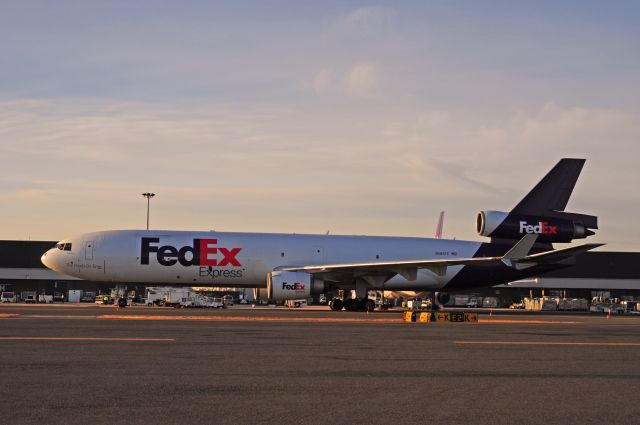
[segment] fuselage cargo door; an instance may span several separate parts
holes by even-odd
[[[93,260],[93,250],[94,242],[92,241],[88,241],[86,242],[85,243],[85,260]]]

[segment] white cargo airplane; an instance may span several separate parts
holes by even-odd
[[[428,238],[210,232],[202,231],[120,230],[88,233],[63,240],[42,256],[42,263],[55,271],[86,280],[157,285],[253,287],[258,297],[274,300],[299,299],[326,292],[351,294],[354,289],[356,297],[334,298],[331,303],[333,310],[372,310],[375,303],[367,297],[368,290],[410,291],[447,291],[492,286],[533,276],[567,266],[575,255],[596,248],[602,244],[589,244],[554,250],[551,244],[594,235],[590,229],[597,229],[597,216],[563,212],[585,161],[581,159],[562,159],[511,212],[483,211],[477,215],[478,235],[492,237],[489,243]],[[447,292],[439,292],[436,298],[439,303],[447,303]]]

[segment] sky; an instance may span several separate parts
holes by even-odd
[[[55,240],[93,230],[145,228],[147,203],[140,193],[152,191],[150,227],[158,229],[433,236],[440,210],[446,211],[444,237],[477,240],[474,217],[479,210],[510,210],[562,156],[588,159],[566,210],[599,215],[600,231],[588,241],[607,243],[606,250],[639,250],[640,230],[638,223],[640,172],[640,4],[630,1],[408,1],[398,2],[320,1],[26,1],[3,1],[0,25],[0,239]]]

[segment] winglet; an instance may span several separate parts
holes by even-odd
[[[503,262],[506,260],[519,260],[527,257],[531,249],[535,243],[538,236],[537,234],[525,234],[523,238],[514,245],[502,258]]]

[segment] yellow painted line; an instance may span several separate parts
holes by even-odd
[[[10,318],[19,316],[19,314],[15,314],[3,313],[4,314],[0,314],[0,318]]]
[[[477,322],[481,323],[486,324],[494,323],[492,324],[579,324],[584,322],[574,321],[563,321],[541,320],[523,320],[501,319],[481,319]]]
[[[175,342],[175,338],[114,338],[92,337],[37,337],[15,336],[0,336],[0,341],[20,340],[29,341],[96,341],[119,342],[140,342],[144,341],[161,342]]]
[[[122,320],[147,320],[170,321],[174,320],[203,321],[223,321],[240,322],[247,321],[270,322],[302,322],[307,323],[311,322],[322,323],[403,323],[401,316],[391,319],[369,318],[320,318],[282,317],[246,316],[176,316],[154,315],[100,315],[95,317],[99,319]]]
[[[546,346],[597,346],[620,347],[640,347],[640,342],[635,343],[633,342],[574,342],[552,341],[453,341],[454,344],[477,345],[518,345],[533,346],[537,345]]]

